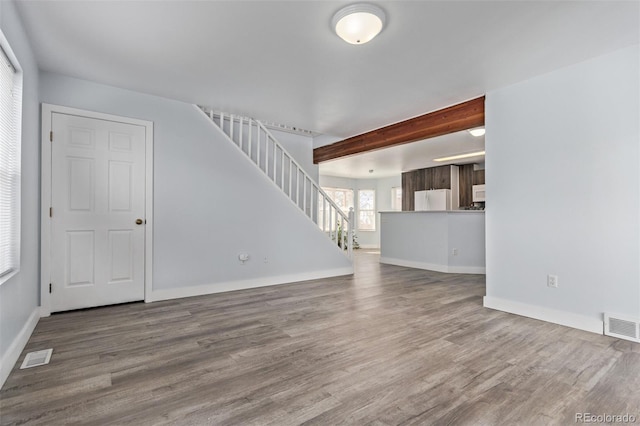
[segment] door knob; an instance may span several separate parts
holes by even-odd
[[[136,219],[135,223],[138,225],[139,225],[143,224],[143,220],[141,219]]]

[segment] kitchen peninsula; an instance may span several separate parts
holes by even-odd
[[[380,226],[381,230],[380,243],[381,251],[380,262],[382,263],[443,272],[485,274],[485,219],[484,210],[449,210],[447,211],[398,211],[380,212]]]

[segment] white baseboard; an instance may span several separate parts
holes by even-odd
[[[486,274],[486,267],[464,266],[458,266],[442,265],[423,262],[385,257],[380,257],[380,263],[395,265],[439,272],[450,273],[473,274]]]
[[[276,285],[304,281],[333,277],[346,275],[350,275],[354,273],[353,266],[343,268],[305,273],[269,277],[238,281],[217,283],[204,285],[187,287],[166,289],[153,290],[149,302],[182,298],[225,292]]]
[[[359,247],[361,249],[378,249],[380,248],[379,245],[373,244],[360,244]]]
[[[586,331],[598,334],[603,334],[604,326],[604,322],[591,317],[553,309],[541,307],[494,297],[486,296],[483,299],[483,306],[487,308],[498,310],[531,318]]]
[[[40,318],[40,307],[36,307],[29,317],[21,330],[9,347],[4,355],[0,360],[0,389],[1,389],[11,372],[14,366],[19,359],[21,354],[33,332]]]

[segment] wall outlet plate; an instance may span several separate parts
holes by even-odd
[[[558,276],[556,275],[548,275],[547,278],[547,286],[550,287],[554,288],[558,288]]]

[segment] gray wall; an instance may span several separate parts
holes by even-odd
[[[601,320],[603,312],[640,316],[640,147],[639,48],[634,46],[486,94],[486,179],[488,208],[486,212],[487,254],[487,296]],[[546,274],[559,275],[559,289],[547,288]]]
[[[12,2],[0,1],[0,26],[23,70],[22,148],[21,213],[21,259],[20,272],[0,286],[0,359],[4,358],[8,349],[27,322],[29,317],[39,305],[39,239],[40,221],[39,217],[40,195],[40,170],[38,84],[38,70],[28,40]]]
[[[444,272],[471,273],[485,273],[485,222],[484,211],[457,211],[453,212],[435,211],[405,211],[381,213],[381,262]]]
[[[312,141],[314,149],[323,146],[331,144],[339,141],[345,138],[343,138],[338,137],[329,135],[320,134],[322,135],[315,136]]]
[[[171,289],[306,273],[348,267],[349,262],[308,218],[304,216],[262,173],[213,127],[211,122],[191,105],[184,103],[49,73],[41,73],[41,98],[43,102],[154,121],[154,290]],[[236,258],[240,252],[250,253],[251,259],[244,265]]]

